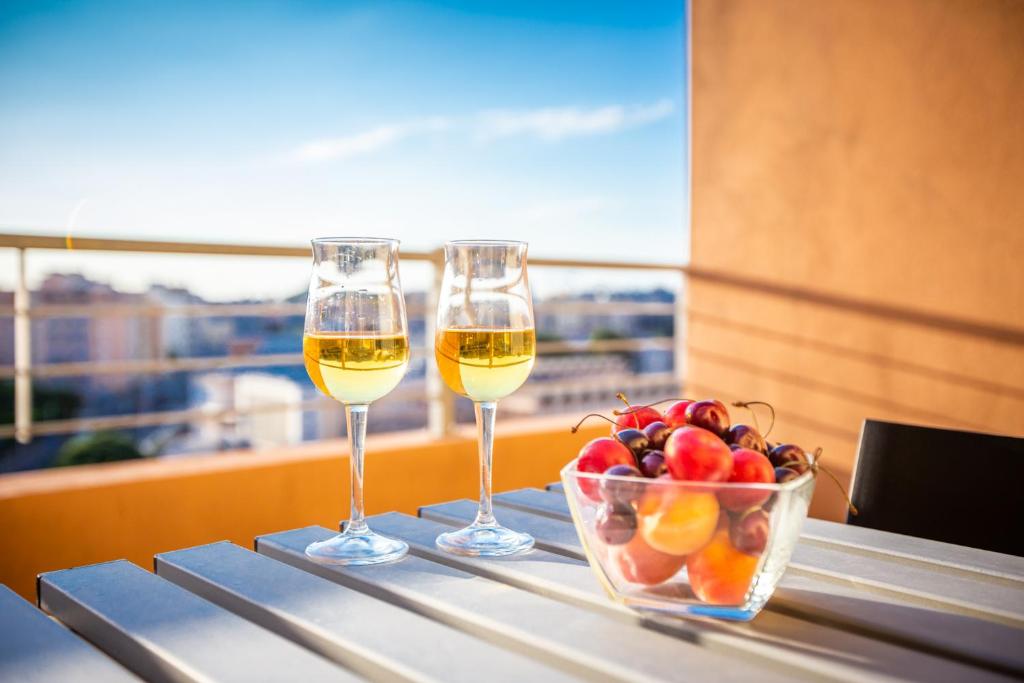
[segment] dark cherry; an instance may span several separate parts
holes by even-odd
[[[660,450],[649,450],[643,456],[640,461],[640,470],[646,478],[656,478],[667,472],[667,468],[665,461],[664,452]]]
[[[609,545],[621,545],[630,541],[636,533],[637,525],[637,518],[632,508],[627,505],[610,504],[602,506],[597,515],[595,529],[598,536],[603,542]]]
[[[730,427],[730,419],[727,409],[723,403],[717,400],[701,400],[687,406],[685,415],[687,424],[705,429],[722,438]]]
[[[640,480],[644,476],[639,469],[630,465],[615,465],[604,472],[605,475],[611,475],[619,477],[628,477],[637,478],[637,483],[619,481],[606,478],[602,478],[600,488],[602,497],[609,503],[627,505],[639,500],[643,494],[645,484]]]
[[[770,527],[770,519],[768,513],[760,508],[754,508],[731,520],[729,530],[730,541],[734,547],[742,552],[758,556],[764,549],[767,543]]]
[[[638,429],[629,428],[616,432],[615,438],[629,448],[638,459],[641,456],[642,452],[650,447],[650,440],[644,432]]]
[[[797,478],[802,475],[794,469],[789,467],[776,467],[774,470],[776,483],[782,484]]]
[[[805,472],[809,469],[810,465],[807,455],[800,447],[793,444],[780,444],[771,449],[768,454],[771,464],[775,467],[788,467],[801,474]]]
[[[727,431],[724,439],[730,446],[737,445],[766,454],[767,452],[765,441],[756,428],[748,425],[738,424],[730,427]]]
[[[663,422],[657,421],[646,426],[643,430],[644,434],[648,437],[650,449],[662,450],[668,437],[671,432],[671,428]]]

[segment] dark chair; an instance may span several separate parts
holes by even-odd
[[[847,516],[849,524],[1015,555],[1024,557],[1024,530],[1020,527],[1024,516],[1024,438],[1011,437],[883,422],[869,419],[863,424],[852,486],[852,499],[861,514]]]

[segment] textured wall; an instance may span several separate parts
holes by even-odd
[[[693,129],[692,150],[692,264],[698,276],[691,279],[687,360],[692,392],[771,400],[781,414],[775,433],[806,445],[823,445],[829,461],[848,474],[853,461],[860,424],[865,417],[1015,434],[1024,434],[1024,2],[909,0],[806,1],[802,0],[694,0],[692,10]],[[815,514],[838,517],[842,506],[822,479]]]

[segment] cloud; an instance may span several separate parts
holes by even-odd
[[[297,148],[292,156],[296,161],[310,162],[345,159],[383,149],[411,136],[442,131],[452,127],[452,121],[444,117],[434,117],[393,124],[382,125],[347,137],[321,139],[308,142]]]
[[[672,100],[664,99],[650,105],[632,106],[613,105],[591,109],[572,107],[546,108],[530,110],[500,110],[485,112],[478,117],[477,137],[484,140],[521,135],[531,136],[547,141],[557,141],[565,138],[588,135],[608,134],[650,123],[668,117],[675,109]]]
[[[482,141],[489,141],[508,137],[525,136],[551,142],[578,136],[609,134],[640,126],[666,118],[674,112],[675,106],[671,100],[664,99],[649,105],[612,105],[588,109],[576,107],[553,107],[528,110],[497,110],[485,111],[466,118],[432,117],[382,125],[344,137],[319,139],[304,143],[291,152],[290,157],[293,161],[309,163],[346,159],[379,151],[412,137],[456,129],[460,129]]]

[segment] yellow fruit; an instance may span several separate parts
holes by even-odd
[[[638,520],[640,533],[648,545],[661,552],[673,555],[686,555],[699,549],[710,540],[715,531],[719,515],[719,502],[713,493],[678,491],[665,487],[665,491],[651,491],[641,500],[638,510]]]

